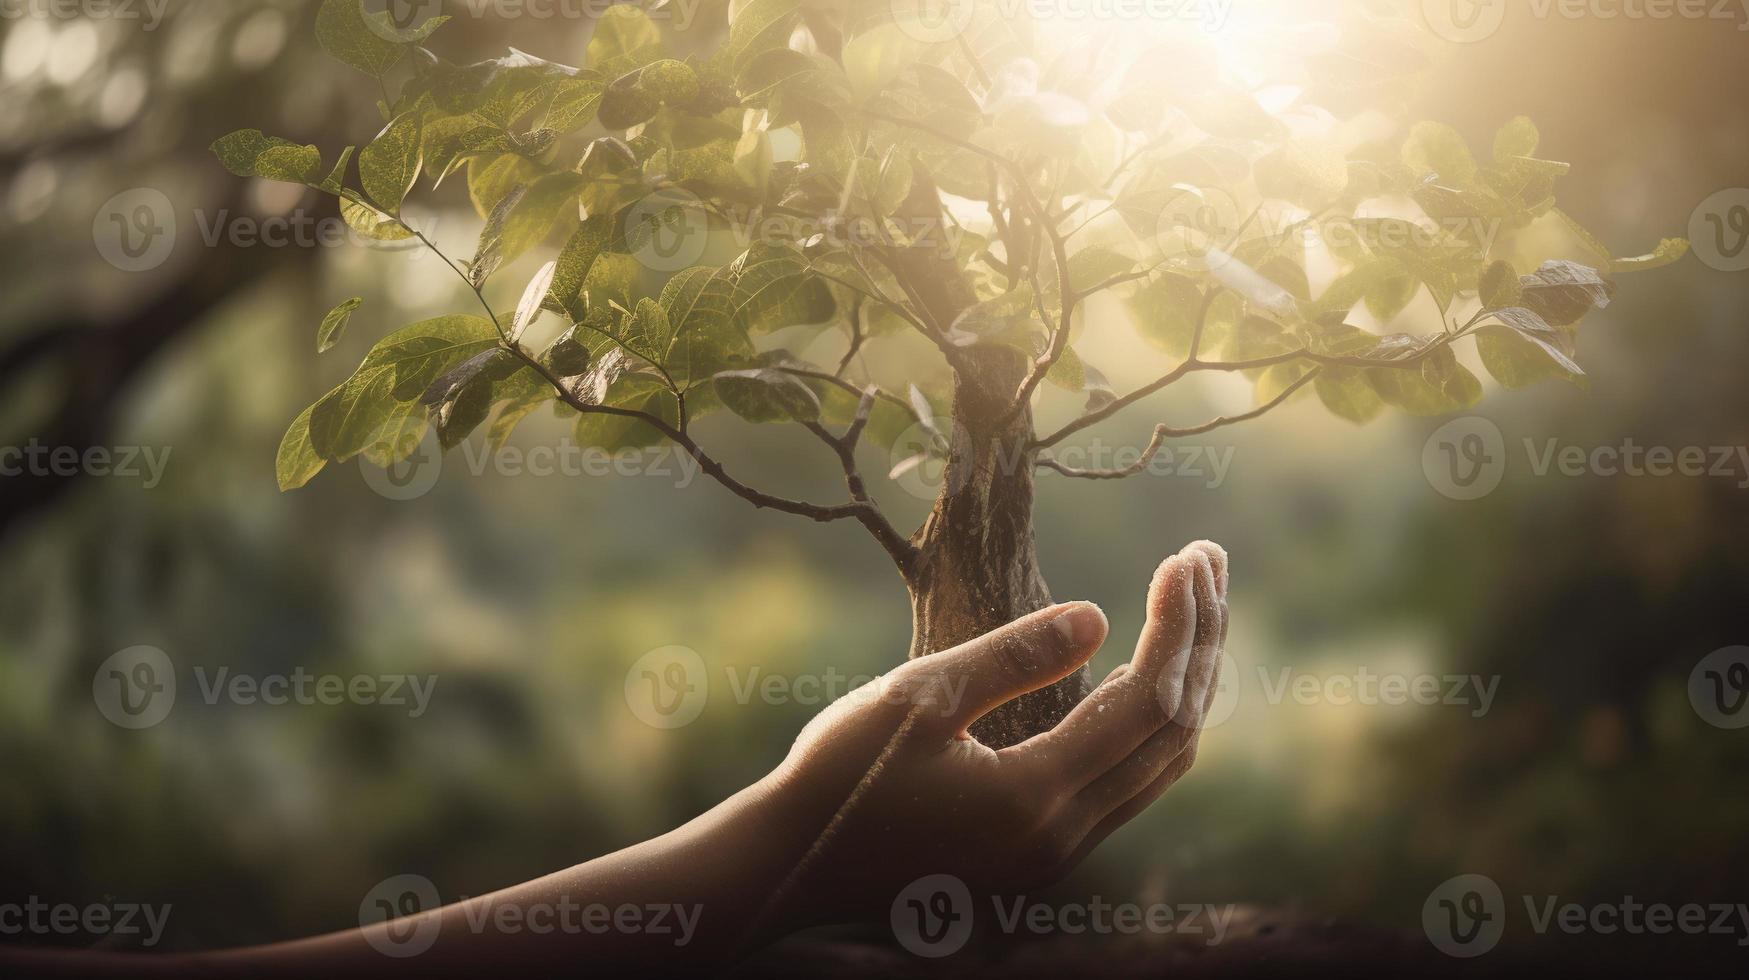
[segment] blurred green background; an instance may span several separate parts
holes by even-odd
[[[455,455],[432,493],[401,503],[374,493],[355,465],[335,467],[295,495],[275,490],[272,456],[283,428],[390,326],[466,306],[434,261],[358,248],[204,248],[195,212],[266,216],[327,205],[228,176],[204,149],[219,134],[251,125],[332,150],[376,131],[375,97],[313,44],[308,3],[181,3],[155,32],[118,20],[7,19],[0,28],[0,443],[169,447],[165,479],[0,480],[0,900],[173,902],[168,945],[200,949],[353,926],[363,893],[390,874],[423,873],[448,897],[479,894],[646,838],[684,821],[770,769],[817,704],[738,702],[721,682],[695,724],[665,732],[639,722],[623,694],[627,668],[646,651],[675,644],[696,650],[714,673],[754,667],[788,676],[879,673],[904,655],[911,625],[901,582],[862,532],[758,512],[706,480],[474,476]],[[1042,478],[1037,528],[1045,571],[1057,596],[1100,601],[1116,628],[1097,675],[1127,656],[1151,568],[1192,538],[1220,540],[1233,554],[1237,709],[1206,737],[1195,775],[1099,850],[1062,893],[1125,900],[1264,904],[1416,931],[1427,892],[1459,872],[1490,874],[1507,891],[1588,900],[1740,901],[1749,866],[1749,737],[1707,725],[1688,703],[1689,673],[1708,652],[1749,641],[1749,514],[1741,479],[1536,476],[1522,445],[1749,446],[1745,280],[1693,259],[1626,282],[1619,302],[1588,321],[1579,349],[1592,385],[1490,393],[1479,413],[1499,424],[1515,459],[1500,490],[1476,503],[1446,500],[1423,475],[1423,444],[1440,422],[1391,417],[1357,429],[1309,406],[1193,442],[1232,459],[1225,480],[1147,476],[1112,485]],[[1484,44],[1439,46],[1415,114],[1450,121],[1480,146],[1520,112],[1542,126],[1544,155],[1573,162],[1562,203],[1621,255],[1685,233],[1694,207],[1717,190],[1749,184],[1749,35],[1716,21],[1519,19]],[[381,706],[264,708],[202,703],[194,667],[254,673],[437,674],[436,697],[422,718]],[[1499,676],[1493,711],[1477,719],[1463,706],[1270,705],[1257,667],[1325,675],[1369,670]],[[93,248],[92,219],[118,191],[157,187],[177,203],[181,239],[169,263],[146,274],[118,272]],[[182,686],[171,718],[141,733],[114,727],[92,706],[92,672],[114,652],[145,643],[169,653]],[[842,493],[818,447],[716,417],[704,432],[740,472],[824,500]],[[580,61],[588,23],[482,20],[444,35],[455,61],[517,46],[558,61]],[[1135,443],[1162,417],[1190,421],[1243,402],[1243,392],[1211,383],[1100,429],[1107,443]],[[342,349],[318,361],[310,338],[324,310],[355,293],[367,301]],[[431,212],[438,240],[465,252],[478,223],[452,196]],[[922,518],[927,502],[887,486],[882,499],[904,527]],[[565,429],[542,412],[515,439],[523,447],[554,443]]]

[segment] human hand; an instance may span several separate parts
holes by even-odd
[[[1099,607],[1083,602],[1050,607],[952,650],[908,663],[834,704],[806,726],[784,764],[765,781],[765,791],[791,819],[820,829],[812,849],[780,898],[786,920],[816,920],[876,912],[908,883],[927,874],[950,873],[982,892],[1015,892],[1060,878],[1115,829],[1134,817],[1185,775],[1195,760],[1200,731],[1216,689],[1227,628],[1227,556],[1219,546],[1199,541],[1160,565],[1149,592],[1148,618],[1131,661],[1116,670],[1054,729],[1013,747],[995,751],[965,734],[973,721],[1002,703],[1060,680],[1094,656],[1109,628]]]

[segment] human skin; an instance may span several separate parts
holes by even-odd
[[[1227,628],[1227,555],[1216,545],[1199,541],[1161,564],[1150,587],[1147,619],[1133,655],[1052,731],[995,751],[966,734],[971,723],[996,706],[1060,680],[1088,661],[1105,641],[1109,625],[1099,608],[1083,601],[1050,607],[954,649],[905,664],[830,706],[805,727],[784,762],[764,778],[671,833],[533,881],[402,919],[326,936],[228,952],[167,956],[18,952],[0,955],[0,963],[31,974],[164,976],[466,974],[502,968],[575,969],[606,966],[709,969],[790,932],[825,923],[884,918],[906,885],[929,875],[954,875],[974,893],[1010,894],[1053,882],[1184,776],[1195,761],[1202,723],[1215,693]],[[638,909],[636,924],[611,927],[625,909]],[[663,908],[663,932],[655,929],[654,908]]]

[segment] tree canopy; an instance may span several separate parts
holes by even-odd
[[[378,95],[384,129],[361,147],[329,152],[245,129],[213,146],[233,174],[306,184],[337,197],[349,226],[375,241],[432,243],[404,209],[414,191],[462,181],[482,225],[474,255],[443,259],[479,299],[478,308],[401,327],[379,340],[353,374],[294,421],[278,455],[281,488],[301,487],[329,463],[362,456],[386,466],[411,454],[431,429],[448,449],[483,427],[495,443],[542,407],[575,416],[579,442],[614,449],[670,439],[700,459],[709,475],[757,503],[824,520],[855,518],[890,537],[853,464],[858,440],[927,432],[910,464],[951,451],[943,429],[968,413],[939,381],[991,347],[1018,349],[1029,367],[998,419],[1018,417],[1048,387],[1085,403],[1078,417],[1024,446],[1038,464],[1071,476],[1110,478],[1140,471],[1167,440],[1260,415],[1302,393],[1357,424],[1392,408],[1421,416],[1463,411],[1481,399],[1484,385],[1456,354],[1470,340],[1486,370],[1505,388],[1583,377],[1575,342],[1581,320],[1615,296],[1617,275],[1680,259],[1687,243],[1667,239],[1648,255],[1619,259],[1555,203],[1555,187],[1570,166],[1547,157],[1531,120],[1511,119],[1480,154],[1448,125],[1395,121],[1424,56],[1417,27],[1404,18],[1359,11],[1317,30],[1282,31],[1249,63],[1199,29],[1065,31],[988,0],[965,0],[943,20],[908,4],[738,0],[714,18],[678,25],[626,4],[602,12],[578,68],[514,50],[496,60],[457,66],[439,54],[445,16],[405,25],[354,0],[325,0],[317,19],[318,41]],[[693,438],[693,423],[721,410],[755,423],[800,423],[841,455],[853,499],[840,507],[779,500],[733,480]],[[1255,384],[1254,410],[1186,428],[1161,425],[1140,464],[1116,470],[1079,470],[1052,459],[1052,448],[1193,373],[1240,372]],[[1088,307],[1110,293],[1163,361],[1158,381],[1121,392],[1081,349],[1083,339],[1127,326]],[[909,378],[873,378],[865,356],[878,345],[908,345]],[[326,351],[363,311],[349,298],[319,324],[317,344]],[[550,257],[527,282],[497,282],[512,261],[544,250]],[[794,352],[837,336],[837,360],[812,364]]]

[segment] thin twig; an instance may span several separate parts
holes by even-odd
[[[1125,467],[1112,469],[1082,469],[1066,465],[1046,454],[1038,455],[1037,465],[1071,478],[1095,480],[1118,480],[1144,472],[1169,439],[1184,438],[1208,433],[1224,427],[1258,418],[1282,404],[1308,384],[1312,382],[1322,369],[1313,368],[1264,405],[1243,414],[1219,417],[1204,424],[1188,428],[1173,428],[1163,424],[1156,427],[1152,439],[1137,461]]]

